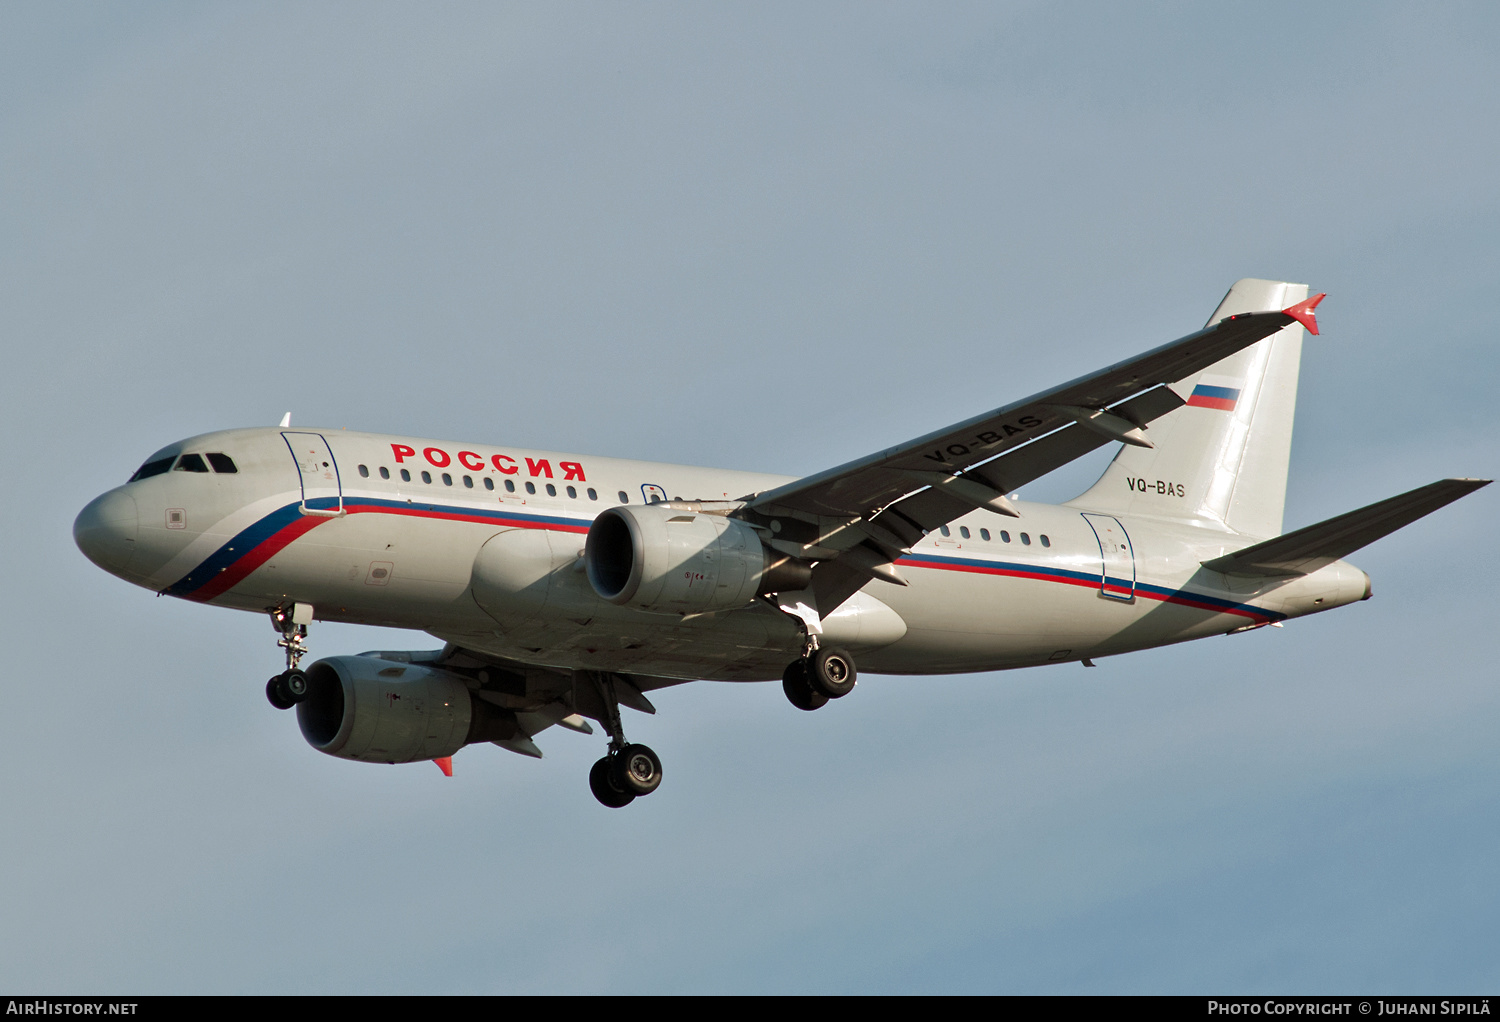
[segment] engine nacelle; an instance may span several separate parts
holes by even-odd
[[[740,608],[761,594],[807,586],[811,568],[765,548],[755,529],[740,520],[662,504],[623,506],[606,509],[592,523],[585,546],[585,565],[589,581],[596,594],[610,603],[656,612],[697,613]]]
[[[321,660],[308,667],[309,694],[297,706],[298,721],[304,737],[317,750],[340,758],[383,763],[412,762],[449,756],[468,743],[513,738],[519,730],[513,714],[473,697],[463,679],[456,674],[419,664],[403,663],[371,656],[341,656]]]

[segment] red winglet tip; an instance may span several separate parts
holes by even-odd
[[[433,761],[441,770],[445,776],[453,777],[452,756],[448,756],[434,759]]]
[[[1318,335],[1319,331],[1317,326],[1315,308],[1326,297],[1326,293],[1319,293],[1282,311],[1304,326],[1312,335]]]

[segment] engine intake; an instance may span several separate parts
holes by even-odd
[[[736,609],[763,594],[808,586],[811,566],[766,549],[755,529],[740,520],[663,504],[613,507],[604,511],[592,523],[585,546],[585,565],[589,582],[599,597],[614,604],[658,612],[689,613]]]
[[[513,714],[474,697],[460,675],[418,664],[400,663],[371,656],[342,656],[320,660],[306,669],[310,687],[306,698],[297,705],[298,722],[305,739],[317,750],[337,757],[370,762],[399,763],[447,757],[469,743],[510,739],[521,731]]]

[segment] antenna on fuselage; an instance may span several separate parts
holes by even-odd
[[[291,423],[291,413],[289,410],[282,418],[278,427],[284,429],[289,427]]]

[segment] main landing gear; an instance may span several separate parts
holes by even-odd
[[[270,612],[272,624],[282,636],[277,644],[285,650],[287,669],[269,680],[266,687],[267,700],[277,709],[289,709],[306,698],[308,691],[308,678],[299,668],[300,661],[308,652],[306,644],[307,626],[312,620],[313,608],[310,604],[294,603],[289,606],[273,608]]]
[[[789,701],[798,709],[809,711],[821,708],[831,699],[840,698],[852,691],[856,684],[857,672],[853,658],[844,650],[835,648],[823,649],[813,646],[804,657],[789,665],[783,675],[783,689]]]
[[[598,802],[610,808],[621,808],[629,804],[637,797],[650,794],[659,787],[662,777],[661,763],[655,752],[645,745],[626,743],[612,676],[605,674],[594,679],[605,707],[607,719],[603,721],[610,734],[609,752],[592,766],[589,776],[590,787]]]

